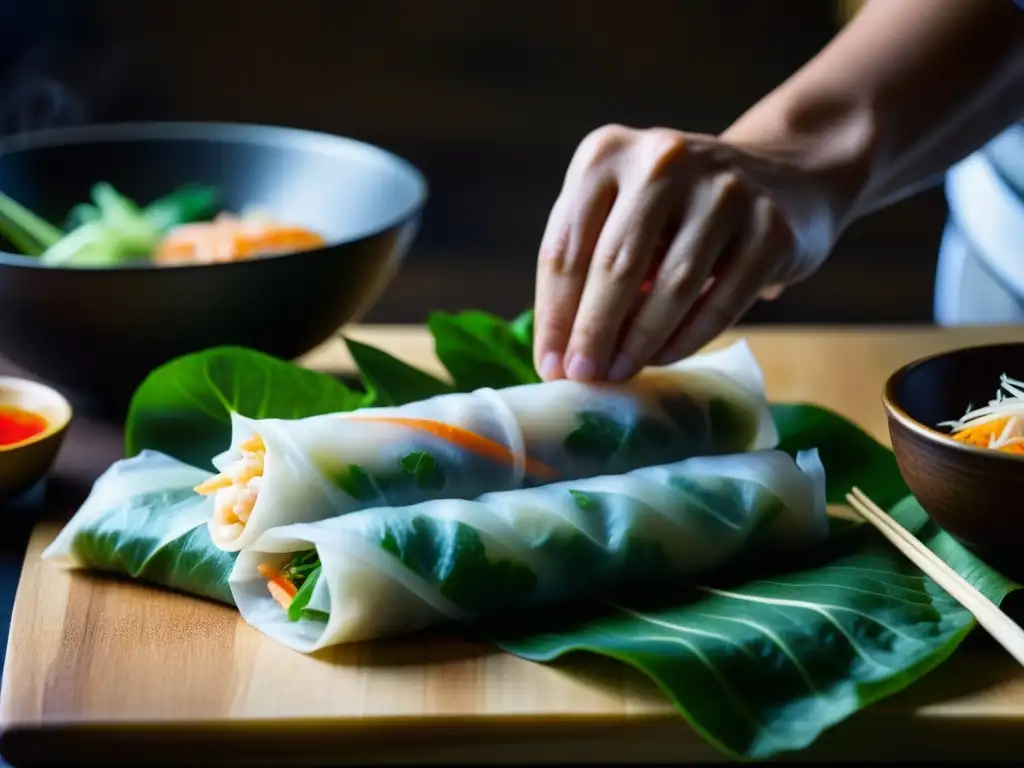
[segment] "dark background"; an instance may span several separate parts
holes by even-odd
[[[284,124],[348,135],[382,145],[408,158],[425,172],[433,188],[423,228],[402,272],[366,321],[417,322],[432,308],[478,307],[508,315],[531,303],[536,247],[574,146],[588,131],[608,121],[716,133],[813,55],[840,27],[837,3],[826,0],[521,0],[247,0],[139,0],[0,0],[0,74],[4,79],[0,127],[7,131],[74,122],[132,119],[196,119]],[[941,191],[936,189],[864,221],[849,232],[824,270],[777,302],[756,307],[747,321],[805,323],[930,321],[935,257],[945,212]]]

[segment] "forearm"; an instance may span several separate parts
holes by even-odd
[[[1024,13],[1009,0],[871,0],[852,22],[819,55],[740,118],[721,138],[793,159],[818,176],[834,201],[838,228],[871,211],[913,193],[938,178],[944,170],[1024,114]]]

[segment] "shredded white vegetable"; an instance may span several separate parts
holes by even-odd
[[[958,432],[964,429],[1010,417],[1005,426],[998,436],[993,435],[990,439],[989,447],[998,449],[1006,446],[1024,443],[1024,381],[1013,379],[1004,373],[1000,377],[1000,386],[995,398],[979,409],[969,405],[963,417],[957,420],[942,422],[936,426],[949,427],[952,432]]]

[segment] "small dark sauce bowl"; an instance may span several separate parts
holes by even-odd
[[[953,442],[947,429],[936,424],[961,417],[969,405],[979,407],[995,397],[1001,374],[1024,379],[1024,342],[957,349],[917,360],[896,371],[885,384],[883,396],[891,442],[902,476],[923,508],[937,524],[992,565],[1016,577],[1024,564],[1024,516],[1020,501],[1024,493],[1024,457]]]
[[[102,180],[143,205],[189,182],[217,187],[223,208],[237,212],[251,205],[262,207],[283,222],[308,226],[327,239],[327,247],[303,252],[214,265],[154,267],[143,261],[109,269],[45,267],[33,258],[0,251],[0,356],[62,390],[77,406],[91,413],[122,415],[135,388],[152,369],[180,355],[219,345],[243,345],[289,360],[305,354],[369,309],[386,287],[415,236],[427,196],[427,182],[412,165],[383,149],[350,139],[296,129],[248,125],[193,123],[145,123],[94,126],[36,132],[0,139],[0,190],[54,223],[61,224],[74,203],[88,201],[92,185]]]

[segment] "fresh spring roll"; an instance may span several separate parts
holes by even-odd
[[[146,450],[132,458],[116,462],[97,480],[85,502],[41,556],[67,567],[111,572],[233,605],[228,579],[236,554],[220,550],[210,539],[207,525],[213,501],[194,493],[194,486],[212,475],[160,453]]]
[[[209,533],[216,544],[229,552],[242,550],[273,526],[320,520],[374,506],[401,506],[435,498],[473,498],[483,493],[577,478],[621,473],[643,466],[681,460],[693,456],[731,453],[774,447],[779,439],[765,396],[762,373],[747,344],[741,341],[721,351],[695,356],[667,368],[652,369],[626,386],[560,381],[439,396],[397,407],[380,407],[294,420],[252,420],[234,414],[231,448],[213,460],[219,474],[195,489],[215,498]]]
[[[780,450],[692,459],[677,463],[643,468],[624,474],[483,495],[475,500],[434,500],[407,507],[371,509],[314,523],[296,524],[270,530],[238,556],[229,581],[237,605],[246,621],[271,637],[302,653],[332,645],[398,634],[449,621],[466,622],[504,612],[585,597],[597,597],[642,581],[695,578],[746,556],[772,558],[804,548],[828,536],[824,471],[815,449],[792,456]]]

